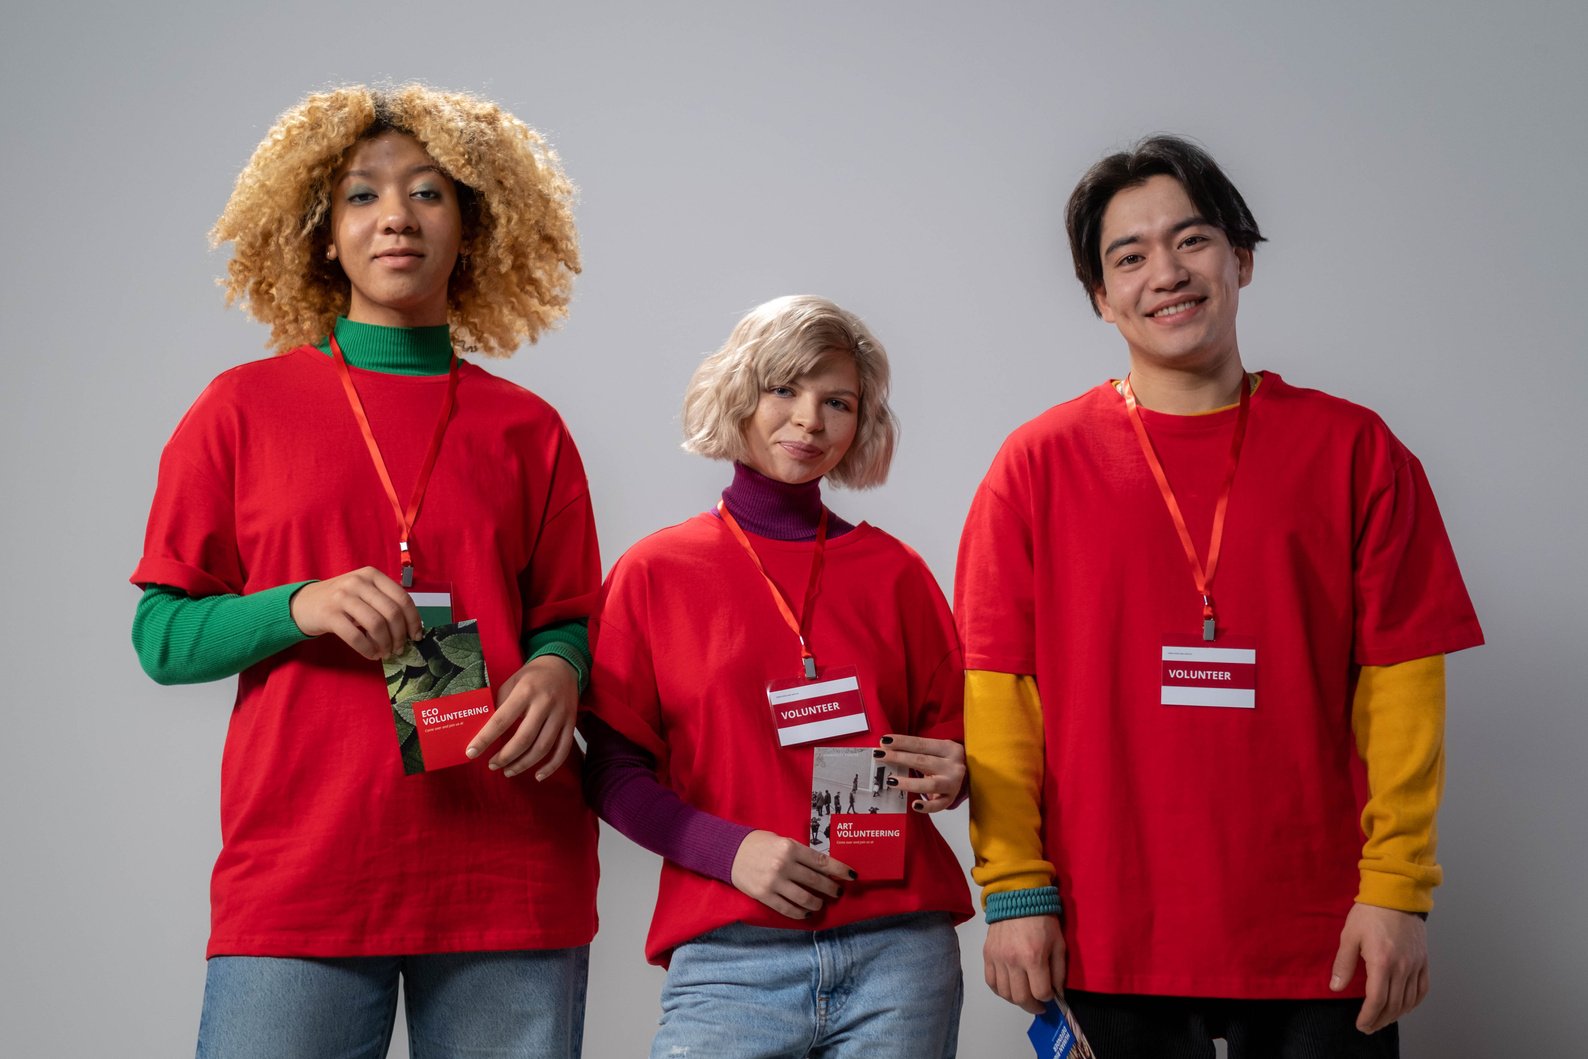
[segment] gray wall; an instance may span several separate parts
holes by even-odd
[[[891,483],[872,494],[834,496],[838,511],[883,525],[919,548],[948,588],[957,533],[976,482],[1008,429],[1125,365],[1118,335],[1091,317],[1069,273],[1058,220],[1065,192],[1099,153],[1159,128],[1197,135],[1232,172],[1268,233],[1240,319],[1246,361],[1375,407],[1427,464],[1491,644],[1452,661],[1448,793],[1440,837],[1448,880],[1431,924],[1434,994],[1405,1025],[1408,1056],[1578,1055],[1588,1031],[1581,957],[1586,950],[1582,678],[1585,501],[1577,405],[1588,388],[1583,111],[1588,10],[1577,2],[1449,3],[983,4],[976,9],[917,3],[507,4],[180,4],[10,5],[0,49],[0,316],[6,363],[0,410],[4,483],[0,571],[6,639],[19,649],[5,704],[0,1047],[7,1055],[177,1055],[191,1050],[201,993],[209,868],[218,845],[217,773],[232,684],[160,690],[141,676],[127,641],[136,560],[160,447],[184,409],[213,374],[263,352],[264,329],[222,306],[204,236],[243,161],[278,113],[310,88],[343,81],[417,78],[492,94],[552,137],[580,187],[586,269],[569,324],[501,368],[564,411],[587,459],[608,564],[639,536],[710,503],[726,470],[676,451],[678,397],[693,365],[749,306],[781,292],[820,291],[863,314],[892,351],[906,436]],[[660,978],[639,955],[654,888],[655,859],[609,835],[591,991],[590,1056],[641,1054]],[[1022,1055],[1025,1019],[981,987],[978,926],[966,925],[965,1055]],[[964,850],[962,812],[940,821]]]

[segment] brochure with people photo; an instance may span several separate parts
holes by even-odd
[[[409,644],[405,651],[383,662],[404,773],[410,775],[466,763],[466,748],[494,708],[477,623],[474,619],[429,628],[420,639]]]
[[[1034,1045],[1038,1059],[1096,1059],[1095,1053],[1086,1039],[1068,1006],[1061,1001],[1049,1001],[1043,1014],[1037,1017],[1028,1031],[1028,1036]]]
[[[890,777],[900,778],[906,773],[874,758],[871,747],[815,747],[813,754],[810,825],[810,847],[825,852],[853,868],[862,879],[879,880],[903,878],[907,801],[907,793],[886,783]]]

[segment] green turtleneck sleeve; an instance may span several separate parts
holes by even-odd
[[[174,587],[149,584],[138,602],[132,626],[132,641],[144,671],[159,684],[199,683],[228,677],[307,638],[290,616],[291,595],[308,582],[300,582],[246,595],[222,595],[194,598]]]

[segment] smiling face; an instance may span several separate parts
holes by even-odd
[[[1233,248],[1222,230],[1201,217],[1180,183],[1169,175],[1154,175],[1141,184],[1121,190],[1109,202],[1102,218],[1100,239],[1103,285],[1093,293],[1103,318],[1116,326],[1129,345],[1133,366],[1208,373],[1238,354],[1235,327],[1239,290],[1251,281],[1252,251]]]
[[[824,357],[813,370],[787,382],[767,386],[760,395],[757,406],[742,428],[746,451],[744,462],[764,476],[789,484],[802,484],[824,476],[844,458],[855,438],[859,422],[860,379],[853,357],[840,351]]]
[[[340,264],[351,285],[350,321],[408,327],[448,323],[448,283],[461,246],[462,222],[456,186],[413,137],[392,130],[357,143],[333,179],[330,258]]]

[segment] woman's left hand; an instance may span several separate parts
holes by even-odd
[[[466,753],[471,759],[479,756],[499,737],[516,723],[517,731],[489,760],[490,769],[501,771],[505,777],[513,777],[541,763],[534,776],[539,781],[546,779],[565,761],[572,749],[579,694],[577,677],[570,663],[552,654],[530,659],[498,689],[496,710],[469,745]]]
[[[909,769],[921,775],[900,777],[895,786],[916,796],[910,807],[919,812],[931,813],[950,807],[958,797],[966,777],[965,752],[961,743],[950,740],[933,739],[899,734],[890,734],[882,737],[878,759],[902,769]]]

